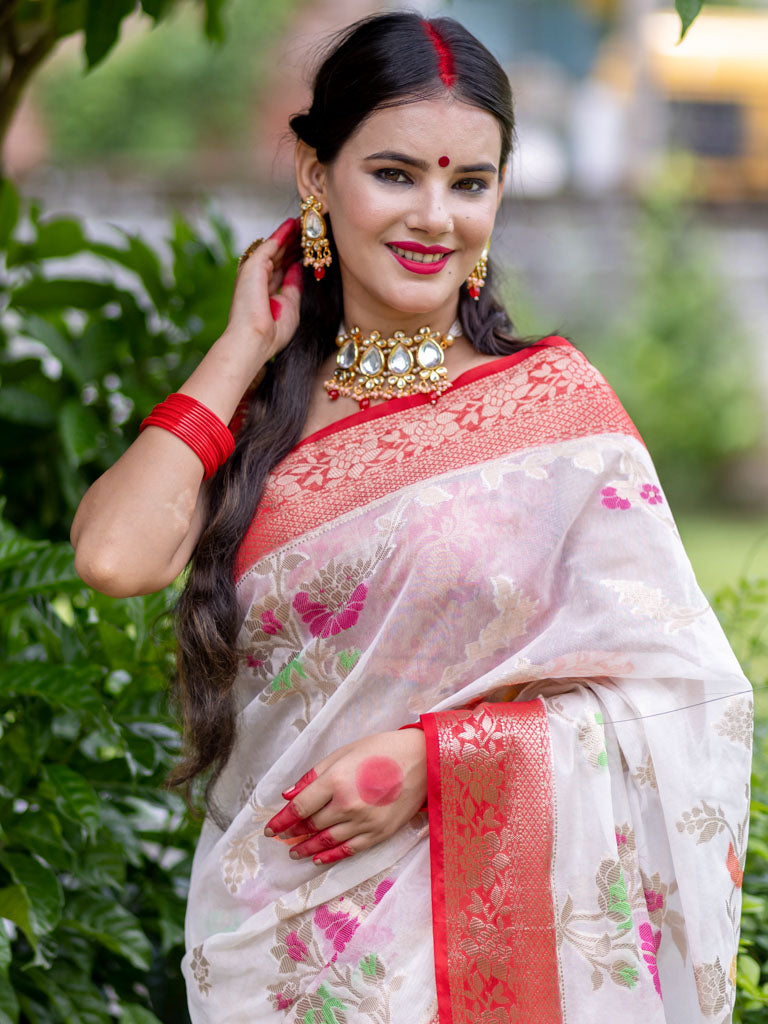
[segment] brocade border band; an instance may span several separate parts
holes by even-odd
[[[555,920],[551,888],[554,808],[549,729],[542,700],[481,705],[473,709],[422,715],[427,747],[433,918],[439,1024],[562,1024]]]

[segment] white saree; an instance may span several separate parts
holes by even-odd
[[[464,373],[435,407],[418,395],[355,414],[301,442],[273,472],[237,562],[245,660],[238,676],[238,741],[215,792],[231,823],[225,832],[206,819],[193,865],[183,966],[193,1024],[509,1024],[684,1024],[731,1021],[748,816],[752,707],[751,691],[693,575],[647,453],[624,410],[599,374],[561,337]],[[336,748],[369,733],[394,729],[421,716],[429,749],[429,808],[383,844],[329,867],[290,860],[284,841],[264,838],[263,826],[284,804],[280,792]]]

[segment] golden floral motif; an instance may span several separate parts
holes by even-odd
[[[714,962],[694,965],[694,974],[700,1008],[702,1013],[706,1016],[716,1016],[726,1007],[726,989],[727,975],[720,962],[716,956]]]
[[[206,995],[210,992],[212,986],[208,979],[210,968],[210,964],[203,952],[203,943],[192,949],[192,958],[190,964],[191,969],[201,994]]]
[[[712,727],[720,735],[735,743],[741,744],[749,750],[752,745],[753,719],[753,704],[751,699],[746,696],[730,698],[724,714]]]

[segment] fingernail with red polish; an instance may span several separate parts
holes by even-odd
[[[298,783],[285,791],[281,794],[284,799],[289,800],[295,795],[298,790]]]
[[[269,301],[272,318],[276,323],[280,318],[282,310],[281,304],[274,298],[271,297]]]

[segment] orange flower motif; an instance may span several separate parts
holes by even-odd
[[[735,885],[740,888],[742,885],[744,871],[740,870],[738,858],[736,857],[734,847],[730,841],[727,856],[726,863],[729,873]]]

